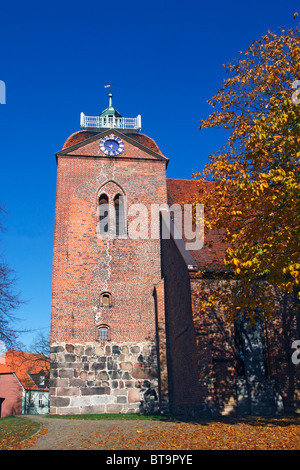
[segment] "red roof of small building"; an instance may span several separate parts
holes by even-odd
[[[50,366],[49,362],[37,354],[20,351],[10,349],[1,357],[0,368],[0,374],[5,373],[14,373],[18,379],[25,389],[30,390],[48,390],[48,387],[38,387],[34,380],[34,376],[39,374],[42,369],[45,373],[46,377],[49,373]]]

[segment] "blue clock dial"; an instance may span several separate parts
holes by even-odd
[[[112,134],[105,137],[100,140],[100,148],[103,153],[108,156],[115,156],[120,154],[124,149],[124,144],[120,138]]]
[[[104,143],[104,145],[105,149],[109,151],[113,151],[118,150],[119,146],[118,142],[114,140],[110,139],[108,140]]]

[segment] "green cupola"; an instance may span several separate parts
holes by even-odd
[[[113,117],[117,118],[121,118],[122,116],[112,105],[112,98],[113,94],[111,92],[108,94],[109,98],[109,106],[98,116],[101,117],[109,117],[113,118]]]

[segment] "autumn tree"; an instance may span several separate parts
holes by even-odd
[[[209,103],[213,108],[212,113],[200,122],[200,129],[221,128],[228,132],[228,141],[224,147],[209,157],[209,161],[202,172],[194,175],[199,181],[199,195],[195,202],[204,203],[206,230],[221,230],[226,248],[224,264],[232,274],[230,291],[222,286],[209,294],[203,305],[212,305],[216,302],[221,302],[232,320],[236,318],[238,312],[246,310],[252,320],[262,311],[270,315],[275,308],[271,290],[276,288],[281,294],[288,293],[299,299],[300,271],[299,243],[300,237],[300,171],[299,167],[300,145],[300,87],[300,40],[298,27],[287,31],[282,30],[277,34],[270,32],[259,40],[254,41],[246,51],[241,52],[238,60],[225,66],[228,75],[223,85]],[[207,179],[215,182],[209,193],[206,189]]]

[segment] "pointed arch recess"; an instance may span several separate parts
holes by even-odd
[[[110,179],[102,183],[97,190],[97,222],[96,233],[102,235],[111,233],[118,237],[125,235],[127,223],[126,216],[126,195],[124,190],[121,185],[114,180]],[[102,198],[107,198],[107,206],[101,205]],[[104,209],[104,216],[101,212],[101,206]]]
[[[107,180],[101,184],[98,188],[97,193],[97,200],[102,193],[106,193],[110,198],[114,198],[120,191],[123,196],[127,196],[122,186],[114,180],[110,179],[111,180]]]

